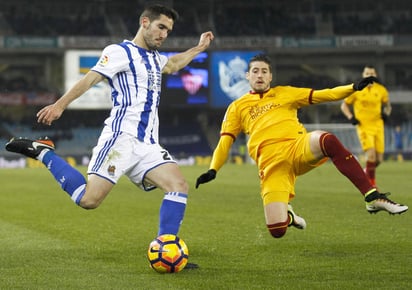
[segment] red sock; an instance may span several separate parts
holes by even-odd
[[[373,187],[359,163],[356,159],[342,144],[335,135],[329,133],[325,133],[321,135],[319,140],[322,152],[326,156],[330,158],[338,170],[350,180],[359,190],[363,195],[373,189]]]
[[[375,178],[376,166],[376,162],[373,162],[367,161],[366,166],[366,173],[369,178],[369,179],[374,180]]]
[[[290,217],[288,215],[288,219],[284,222],[282,222],[274,224],[267,225],[267,227],[269,231],[274,238],[280,238],[284,236],[286,232],[290,221]]]

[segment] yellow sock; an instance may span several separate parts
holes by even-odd
[[[374,189],[372,189],[366,193],[365,194],[364,196],[366,197],[370,194],[378,190]]]

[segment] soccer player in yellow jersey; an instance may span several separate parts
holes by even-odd
[[[356,125],[357,133],[361,146],[366,155],[366,166],[365,171],[374,186],[376,186],[375,177],[376,168],[383,160],[385,146],[384,137],[384,120],[388,118],[391,112],[391,106],[388,91],[383,85],[378,82],[373,82],[361,91],[356,91],[344,100],[341,105],[341,109],[343,113],[350,121],[354,125]],[[366,65],[363,70],[362,77],[377,77],[376,69],[370,65]],[[351,106],[353,110],[352,114]]]
[[[303,174],[320,165],[330,158],[339,171],[344,175],[355,185],[365,198],[367,210],[372,213],[383,210],[393,214],[399,214],[408,210],[407,206],[396,203],[388,199],[386,194],[380,193],[370,182],[357,160],[341,143],[333,134],[319,130],[308,133],[297,117],[297,109],[314,104],[344,99],[356,90],[361,90],[376,78],[365,78],[353,84],[327,89],[317,90],[287,86],[280,86],[270,87],[272,79],[272,71],[270,59],[265,55],[256,55],[250,61],[246,75],[252,90],[240,98],[232,102],[227,109],[221,128],[221,136],[213,155],[209,170],[198,177],[196,187],[214,179],[218,170],[223,166],[229,154],[230,149],[238,134],[243,132],[249,135],[248,148],[249,154],[258,166],[265,218],[268,230],[273,237],[280,238],[286,233],[288,226],[292,226],[303,229],[307,226],[304,219],[296,215],[289,203],[295,195],[295,185],[296,177]]]

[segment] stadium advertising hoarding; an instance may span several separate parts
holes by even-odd
[[[56,101],[58,97],[56,93],[50,92],[43,92],[0,92],[0,105],[47,105]]]
[[[337,47],[360,47],[364,46],[368,47],[385,46],[394,46],[394,39],[393,35],[360,35],[358,36],[343,36],[337,37]]]
[[[202,52],[195,57],[188,65],[176,73],[164,75],[162,77],[162,90],[161,105],[177,107],[188,106],[208,105],[209,85],[209,54],[206,52]],[[161,54],[170,57],[179,52],[161,52]]]
[[[336,38],[334,37],[322,37],[312,38],[314,37],[308,38],[286,37],[282,37],[282,43],[281,47],[286,48],[332,48],[336,47]]]
[[[65,52],[64,63],[65,90],[67,91],[93,67],[99,60],[101,54],[101,50],[69,50]],[[68,109],[104,109],[111,108],[110,87],[106,81],[99,83],[91,88],[79,98],[74,101],[69,105]]]
[[[58,43],[58,38],[56,37],[41,37],[35,36],[37,37],[29,36],[4,36],[3,39],[3,46],[6,48],[14,48],[12,49],[21,48],[56,48],[59,46]]]
[[[210,69],[211,77],[210,81],[211,85],[210,104],[213,107],[220,108],[228,106],[233,101],[249,91],[250,87],[248,82],[246,79],[246,74],[250,58],[263,51],[217,51],[212,53],[211,52],[210,65]]]

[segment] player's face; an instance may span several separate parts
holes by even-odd
[[[369,77],[374,76],[372,77],[377,77],[376,69],[372,68],[365,67],[363,72],[362,75],[363,78]]]
[[[145,42],[147,46],[150,50],[159,48],[172,30],[174,23],[172,19],[165,16],[166,15],[161,15],[159,18],[151,22],[148,18],[144,19],[142,24],[145,29],[143,36]]]
[[[272,79],[272,74],[269,68],[268,64],[262,61],[255,61],[250,64],[250,69],[246,74],[246,79],[248,80],[253,92],[259,93],[264,92],[270,88],[270,86]]]

